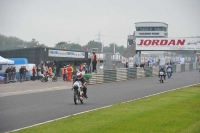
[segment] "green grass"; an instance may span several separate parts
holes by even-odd
[[[131,102],[117,104],[111,107],[94,111],[87,113],[70,117],[30,128],[19,131],[17,133],[54,133],[101,133],[200,133],[200,84],[192,87],[185,88],[142,99]]]

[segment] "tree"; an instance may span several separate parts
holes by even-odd
[[[82,49],[81,45],[73,43],[62,42],[58,42],[60,43],[55,44],[55,48],[65,49],[72,50],[82,50]]]
[[[101,50],[102,44],[98,42],[95,42],[94,40],[89,42],[88,43],[87,45],[89,49],[94,48],[99,48],[97,49]]]
[[[6,50],[15,49],[24,48],[39,47],[47,47],[43,44],[39,44],[38,40],[37,42],[36,39],[32,39],[30,42],[24,41],[16,37],[7,37],[3,35],[0,35],[0,50]]]

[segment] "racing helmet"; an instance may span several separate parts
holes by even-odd
[[[77,74],[77,78],[82,78],[82,72],[78,72]]]
[[[164,68],[162,65],[160,70],[162,70],[163,72]]]

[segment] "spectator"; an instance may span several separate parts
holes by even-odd
[[[12,81],[15,81],[16,77],[16,70],[15,66],[13,66],[11,71],[12,73]]]
[[[33,81],[35,81],[35,76],[37,72],[35,67],[33,67],[32,72],[33,77]]]
[[[25,81],[26,79],[26,73],[28,72],[25,65],[24,67],[23,65],[23,77]]]
[[[56,68],[56,72],[57,78],[59,76],[60,68],[60,66],[58,64]]]
[[[143,63],[140,65],[141,69],[142,67],[145,72],[145,64]]]
[[[56,74],[56,68],[57,68],[54,64],[53,66],[52,70],[53,68],[53,73]]]
[[[94,53],[96,52],[93,52],[92,59],[92,72],[97,72],[96,66],[97,64],[98,59],[96,54]]]
[[[38,80],[40,80],[41,74],[41,69],[39,65],[38,64],[37,71],[37,76]]]
[[[69,64],[67,67],[67,80],[65,81],[70,82],[71,82],[72,74],[72,68]]]
[[[62,69],[63,81],[67,80],[66,79],[65,70],[65,68],[66,70],[65,65]]]
[[[5,81],[6,83],[10,83],[9,76],[10,70],[11,72],[10,67],[8,67],[5,72],[4,77],[5,77]]]
[[[43,68],[43,74],[45,74],[48,70],[48,68],[46,64],[44,62],[43,66],[42,70]]]
[[[22,65],[21,68],[19,70],[20,78],[20,82],[22,82],[24,74],[24,69]]]
[[[126,68],[128,68],[128,62],[126,62]]]

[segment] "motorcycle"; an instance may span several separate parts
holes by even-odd
[[[53,82],[56,82],[58,78],[57,77],[55,74],[54,76],[47,74],[45,74],[43,78],[42,76],[41,80],[40,78],[41,82],[48,82],[49,79],[52,79]]]
[[[163,83],[164,73],[165,72],[160,71],[162,72],[159,72],[159,73],[160,81],[159,79],[160,83]]]
[[[171,71],[168,71],[167,74],[168,78],[172,77],[171,76]]]
[[[76,81],[73,85],[74,95],[74,102],[76,105],[80,102],[82,105],[85,98],[84,96],[82,83],[80,81]]]

